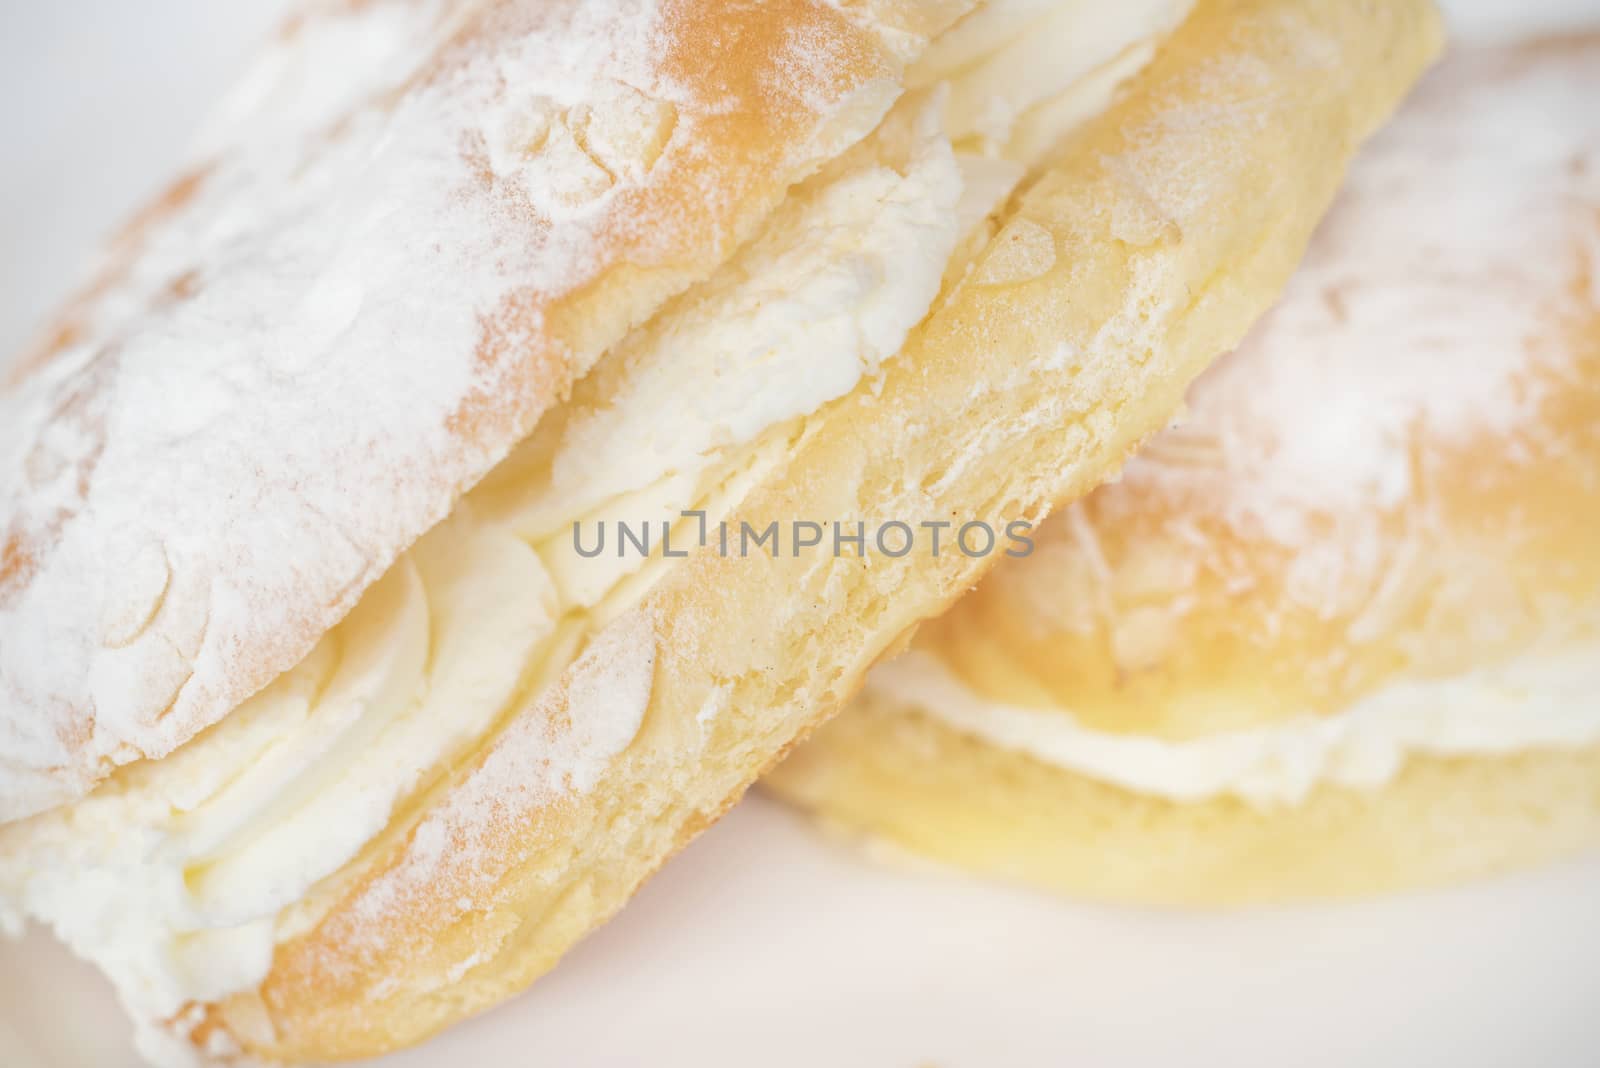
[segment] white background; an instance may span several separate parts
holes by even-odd
[[[1326,1068],[1440,1065],[1584,1068],[1600,1064],[1600,860],[1452,891],[1351,905],[1227,914],[1183,914],[1077,906],[948,874],[872,867],[758,796],[712,830],[530,994],[385,1068],[494,1065],[611,1066],[950,1068],[1197,1066]],[[168,175],[211,101],[286,5],[285,0],[0,0],[0,360],[16,350],[69,288],[98,241]],[[125,1026],[100,980],[37,933],[19,945],[0,945],[0,1068],[122,1068],[133,1065]],[[1458,36],[1479,38],[1585,17],[1600,25],[1600,0],[1456,0]]]

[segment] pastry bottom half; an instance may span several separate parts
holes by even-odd
[[[1299,804],[1262,808],[1227,796],[1191,804],[1138,794],[982,741],[870,692],[846,715],[828,725],[765,780],[769,791],[813,813],[828,826],[961,869],[1083,898],[1157,905],[1230,905],[1361,896],[1470,880],[1570,857],[1600,845],[1600,745],[1488,758],[1413,757],[1390,783],[1374,791],[1322,785]]]

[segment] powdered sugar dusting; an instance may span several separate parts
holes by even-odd
[[[449,35],[483,8],[482,2],[451,3],[447,0],[309,0],[283,29],[278,40],[259,55],[215,109],[196,143],[198,158],[216,158],[241,145],[244,138],[284,140],[326,127],[359,106],[399,87],[416,72],[418,57],[431,55]]]
[[[545,313],[620,262],[676,279],[687,269],[709,271],[729,250],[742,204],[810,171],[825,148],[813,135],[880,75],[865,37],[829,36],[834,67],[808,113],[708,68],[702,76],[680,56],[716,12],[676,2],[665,16],[652,0],[488,0],[447,6],[420,0],[320,5],[286,37],[212,143],[223,153],[196,168],[113,249],[112,263],[53,343],[0,398],[0,821],[79,794],[117,764],[169,751],[297,661],[412,541],[436,522],[647,307],[627,307],[571,343]],[[728,110],[770,109],[749,154],[706,157],[700,126]],[[359,37],[352,78],[322,77],[322,67]],[[793,20],[840,20],[821,6],[794,3]],[[722,53],[722,63],[778,62]]]
[[[1218,514],[1237,527],[1298,548],[1321,517],[1333,513],[1380,515],[1412,497],[1416,449],[1528,424],[1540,403],[1540,382],[1570,371],[1573,352],[1561,335],[1564,310],[1554,306],[1600,256],[1600,109],[1593,108],[1594,79],[1583,76],[1581,56],[1524,62],[1511,76],[1489,76],[1503,56],[1458,61],[1430,83],[1360,160],[1345,193],[1280,305],[1242,348],[1201,379],[1191,392],[1191,417],[1130,464],[1118,496],[1129,501],[1179,493],[1200,514]],[[1349,542],[1336,547],[1343,561],[1305,562],[1312,571],[1347,566],[1363,549]]]

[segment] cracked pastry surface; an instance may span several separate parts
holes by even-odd
[[[1053,517],[1032,558],[1003,564],[969,600],[922,631],[912,653],[873,672],[859,710],[830,726],[773,778],[775,788],[837,822],[960,863],[1077,893],[1165,901],[1230,901],[1360,892],[1460,878],[1565,854],[1600,841],[1600,491],[1600,126],[1591,107],[1600,38],[1580,36],[1452,59],[1365,153],[1285,297],[1241,350],[1223,359],[1193,386],[1186,415],[1132,459],[1120,480]]]
[[[27,817],[0,830],[0,893],[113,974],[156,1058],[294,1062],[373,1055],[418,1040],[530,983],[849,692],[881,651],[972,583],[983,561],[798,558],[582,559],[565,536],[573,521],[670,518],[689,505],[732,518],[969,514],[1001,525],[1082,493],[1171,412],[1189,379],[1244,331],[1286,277],[1354,145],[1380,121],[1437,45],[1431,8],[1408,1],[1375,15],[1330,2],[1206,3],[1176,32],[1186,4],[1049,4],[770,4],[728,22],[720,4],[434,4],[312,4],[212,133],[219,161],[198,170],[115,250],[110,271],[6,397],[21,419],[2,442],[22,473],[0,597],[4,816]],[[1057,35],[1066,66],[1008,80],[1006,97],[968,128],[958,105],[1006,57],[1043,24]],[[356,75],[308,92],[321,53],[366,19],[381,20]],[[205,268],[169,276],[199,248]]]

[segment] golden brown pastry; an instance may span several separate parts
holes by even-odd
[[[1198,380],[1180,423],[1152,440],[1120,479],[1049,521],[1029,558],[1005,563],[951,613],[923,629],[911,654],[874,672],[863,698],[772,776],[772,788],[839,825],[957,865],[1080,895],[1157,902],[1236,902],[1360,893],[1459,879],[1562,856],[1600,843],[1600,143],[1600,36],[1459,56],[1433,77],[1363,156],[1286,296],[1245,345]]]
[[[215,158],[192,171],[118,246],[109,272],[5,393],[0,433],[0,819],[0,894],[110,972],[157,1058],[296,1062],[366,1057],[417,1041],[524,988],[857,687],[864,670],[916,622],[947,607],[995,557],[792,545],[791,522],[864,526],[956,516],[1000,529],[1086,491],[1174,409],[1192,377],[1241,336],[1288,276],[1357,142],[1382,120],[1437,47],[1438,27],[1425,1],[1211,0],[1183,22],[1185,3],[961,2],[416,2],[317,5],[295,23],[214,129]],[[742,534],[782,524],[781,548],[725,552],[696,522]],[[360,63],[329,63],[361,39]]]

